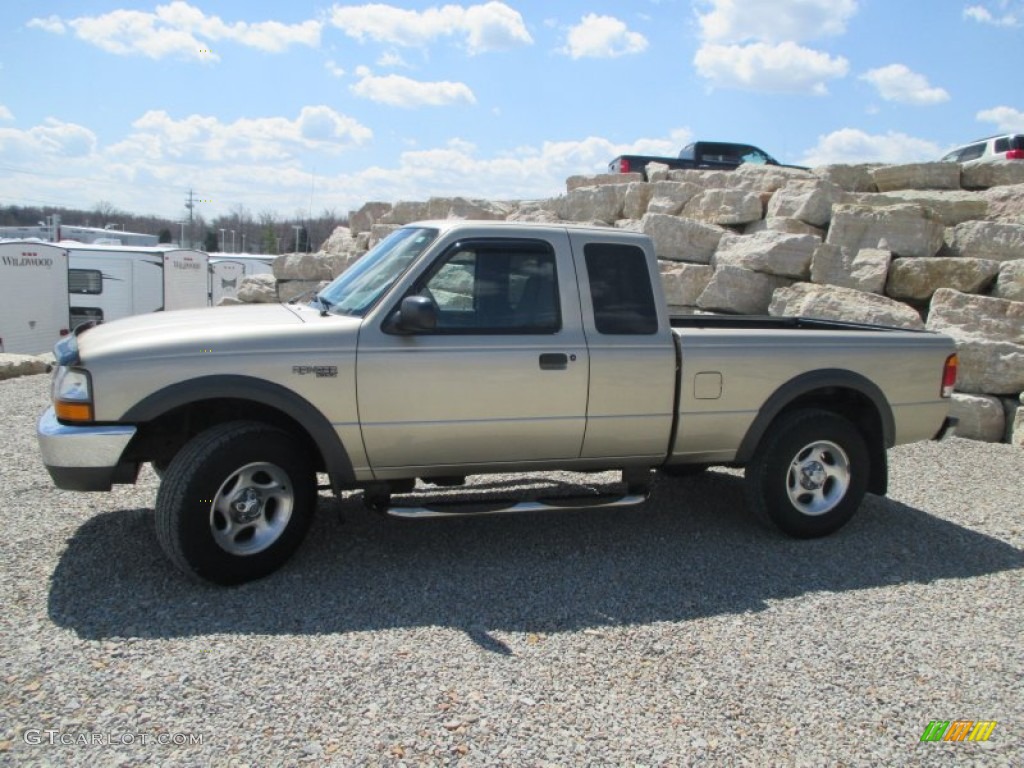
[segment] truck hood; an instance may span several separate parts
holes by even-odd
[[[145,359],[230,353],[246,353],[318,346],[317,338],[328,332],[335,350],[355,345],[359,319],[332,315],[321,317],[319,311],[279,304],[261,304],[160,312],[126,318],[86,330],[77,339],[80,359],[86,365],[108,359]],[[351,326],[352,333],[344,332]],[[348,336],[350,342],[341,341]]]

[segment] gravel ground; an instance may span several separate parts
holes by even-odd
[[[890,500],[870,497],[851,524],[831,538],[798,543],[759,528],[744,511],[738,473],[715,470],[697,479],[658,482],[649,503],[636,509],[415,522],[381,519],[364,510],[357,497],[322,498],[311,536],[285,569],[259,582],[228,590],[190,583],[172,570],[155,543],[152,511],[158,479],[146,468],[138,485],[101,495],[55,491],[37,457],[33,420],[46,404],[48,377],[34,376],[0,383],[0,411],[6,431],[0,449],[0,496],[5,532],[0,548],[0,586],[7,605],[0,618],[0,763],[24,765],[285,765],[635,766],[719,765],[1024,765],[1024,493],[1024,451],[956,439],[894,449]],[[920,736],[931,720],[997,720],[991,739],[983,743],[921,743]],[[546,475],[542,481],[600,483],[610,477]]]

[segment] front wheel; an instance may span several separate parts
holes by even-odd
[[[173,563],[188,575],[224,585],[235,584],[263,577],[280,567],[301,543],[309,526],[316,501],[316,478],[305,446],[288,432],[257,422],[227,422],[197,435],[182,448],[166,468],[156,499],[156,537]]]
[[[831,534],[846,524],[859,507],[868,486],[869,464],[867,447],[861,433],[846,419],[828,411],[807,409],[792,412],[779,418],[771,427],[745,470],[748,503],[759,518],[773,524],[786,534],[798,538],[813,538]]]

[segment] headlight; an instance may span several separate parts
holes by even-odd
[[[59,366],[54,375],[52,386],[52,397],[57,418],[63,421],[88,422],[93,420],[93,407],[90,376],[85,370]]]

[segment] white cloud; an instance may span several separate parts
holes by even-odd
[[[871,70],[859,77],[875,86],[883,100],[915,105],[931,105],[948,101],[950,97],[947,91],[941,88],[931,86],[926,77],[901,64],[893,64],[888,66]]]
[[[377,60],[376,65],[388,68],[406,68],[410,66],[396,51],[385,51]]]
[[[377,3],[355,6],[333,5],[330,14],[331,23],[349,36],[360,41],[371,40],[375,42],[410,47],[422,47],[437,39],[452,35],[462,36],[468,51],[473,54],[512,48],[521,45],[530,45],[533,41],[520,14],[509,6],[493,1],[467,7],[452,4],[415,11]]]
[[[996,0],[985,5],[973,5],[965,8],[963,14],[965,18],[971,19],[979,23],[1005,27],[1017,27],[1024,23],[1024,3],[1020,0]],[[995,12],[989,9],[990,7],[994,8]]]
[[[694,60],[698,73],[714,86],[784,93],[804,93],[810,91],[817,95],[827,94],[827,80],[846,76],[850,63],[843,57],[832,57],[825,53],[806,48],[790,41],[775,45],[757,43],[746,45],[707,45],[698,50]]]
[[[976,118],[980,121],[994,123],[999,131],[1008,132],[1024,131],[1024,111],[1019,110],[1008,106],[999,106],[994,108],[978,112]]]
[[[37,28],[55,34],[62,34],[66,31],[63,23],[59,17],[55,15],[51,15],[45,18],[33,18],[27,22],[27,27],[32,28]]]
[[[817,145],[806,152],[801,161],[803,165],[814,166],[837,163],[899,163],[932,160],[940,156],[943,149],[938,144],[897,132],[889,132],[883,135],[872,135],[857,129],[845,128],[819,137]]]
[[[4,105],[0,104],[0,120],[5,120],[9,121],[14,119],[13,113]]]
[[[722,44],[755,41],[776,42],[809,40],[844,34],[848,20],[858,11],[858,0],[773,0],[769,3],[762,0],[703,0],[702,5],[710,10],[697,14],[704,41]]]
[[[340,78],[346,74],[346,71],[333,60],[329,60],[325,62],[325,69],[334,77]]]
[[[282,52],[292,45],[319,46],[321,22],[308,21],[297,24],[284,24],[275,21],[226,23],[219,16],[208,16],[201,10],[181,0],[175,0],[167,5],[158,5],[154,12],[130,10],[117,10],[97,16],[72,18],[66,21],[78,38],[111,53],[122,55],[143,55],[156,60],[172,54],[181,58],[208,61],[219,61],[216,51],[210,52],[211,44],[224,40],[270,52]],[[34,19],[28,24],[53,32],[63,32],[65,21],[51,15],[46,19]]]
[[[471,89],[465,83],[445,81],[425,82],[398,75],[375,76],[365,67],[359,67],[356,73],[361,79],[349,89],[356,95],[375,102],[403,108],[415,108],[423,106],[444,106],[462,103],[475,104],[476,99]]]
[[[202,163],[289,161],[299,150],[308,149],[332,153],[363,144],[372,138],[372,131],[355,120],[322,105],[304,107],[294,121],[283,117],[244,118],[225,124],[215,117],[195,115],[176,120],[162,110],[149,110],[131,125],[136,131],[124,141],[110,147],[110,153],[126,162],[147,162],[170,161],[189,164]]]
[[[81,158],[90,156],[95,152],[97,144],[97,136],[86,127],[73,123],[68,123],[52,118],[46,118],[42,124],[27,130],[8,128],[0,128],[0,151],[7,159],[30,161],[35,157],[52,158]]]
[[[648,40],[641,34],[629,31],[625,23],[614,17],[588,14],[582,18],[580,23],[569,30],[566,47],[562,50],[574,59],[587,58],[610,58],[639,53],[648,47]]]

